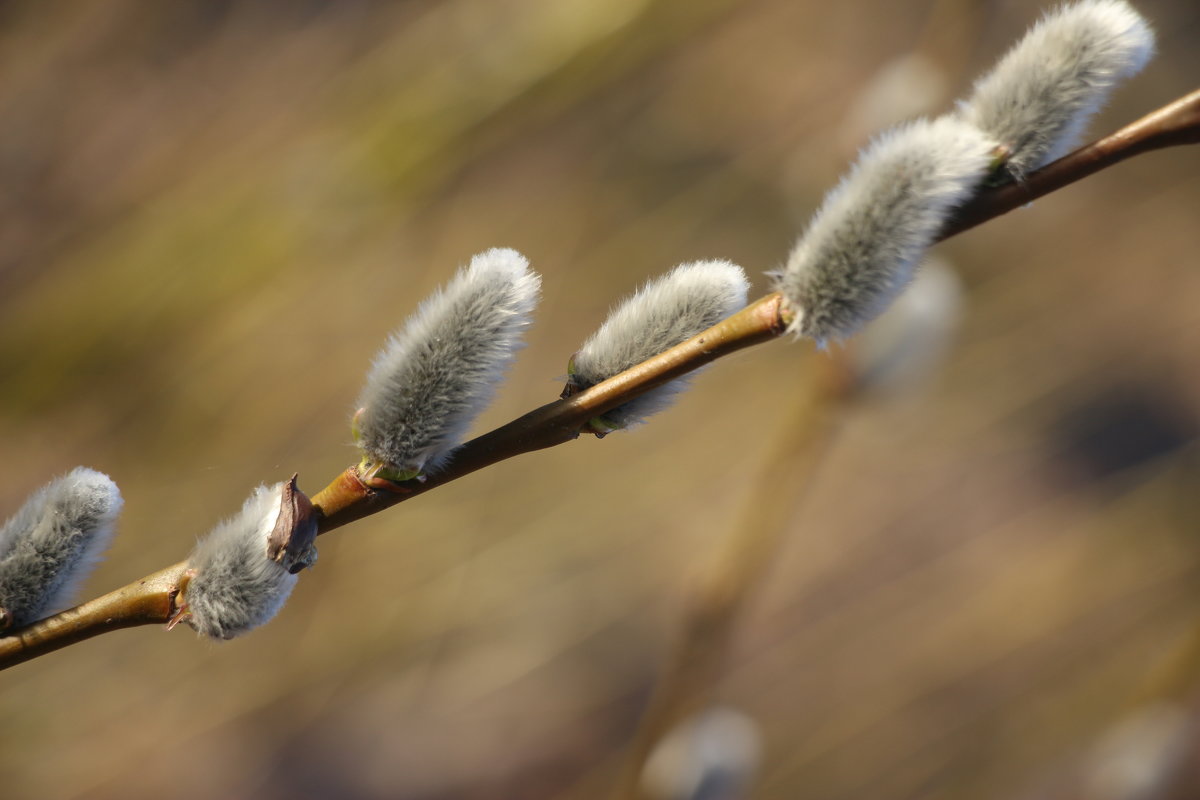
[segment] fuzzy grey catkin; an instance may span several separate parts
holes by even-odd
[[[122,506],[122,498],[116,485],[107,475],[80,466],[35,492],[18,512],[0,528],[0,605],[10,625],[17,626],[28,624],[68,605],[77,585],[86,575],[110,542],[116,519]]]
[[[994,138],[1009,151],[1006,167],[1017,178],[1069,152],[1077,143],[1088,120],[1101,107],[1116,84],[1139,71],[1154,53],[1154,34],[1144,19],[1123,0],[1087,0],[1048,12],[999,62],[992,71],[977,81],[969,98],[960,104],[959,115]]]
[[[569,384],[576,390],[586,389],[682,342],[741,309],[745,304],[749,284],[741,268],[726,261],[703,261],[680,265],[665,275],[650,282],[615,308],[600,328],[589,338],[572,359]],[[686,379],[678,379],[648,392],[605,413],[597,424],[611,428],[622,428],[639,422],[668,406],[679,391],[686,387]]]
[[[186,564],[192,573],[183,597],[185,613],[182,618],[199,633],[217,639],[230,639],[268,622],[283,606],[298,579],[295,566],[287,561],[270,557],[272,535],[282,515],[289,512],[284,502],[288,481],[270,487],[260,486],[250,496],[235,516],[221,523],[195,547]]]
[[[830,192],[793,249],[784,268],[775,274],[776,285],[796,316],[790,330],[821,342],[848,337],[884,310],[909,281],[914,268],[943,225],[949,213],[975,193],[988,172],[996,142],[974,126],[949,116],[930,121],[919,120],[884,133],[865,149],[848,175]]]
[[[360,411],[356,421],[358,442],[369,459],[410,476],[440,467],[461,441],[474,417],[486,406],[519,344],[521,334],[538,299],[541,279],[529,269],[527,260],[513,249],[492,249],[476,256],[449,284],[426,300],[377,356],[359,400]]]
[[[655,800],[732,800],[745,797],[761,764],[763,744],[761,730],[752,718],[733,708],[714,706],[700,711],[682,720],[662,736],[649,755],[639,780],[641,793]]]

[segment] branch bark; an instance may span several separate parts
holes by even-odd
[[[697,369],[724,355],[777,338],[787,327],[781,295],[772,292],[736,314],[675,347],[578,394],[547,404],[460,447],[448,469],[424,479],[395,484],[360,476],[356,467],[349,468],[311,499],[320,516],[318,530],[321,535],[498,462],[575,439],[589,420],[657,386]],[[964,205],[938,238],[947,239],[1138,154],[1175,145],[1200,143],[1200,88],[1113,133],[1027,176],[1023,182],[986,189]],[[0,670],[115,629],[170,622],[180,612],[178,598],[186,580],[186,563],[180,562],[86,603],[0,636]]]

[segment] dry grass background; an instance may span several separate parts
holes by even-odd
[[[762,291],[803,221],[872,130],[901,116],[942,110],[1036,18],[1040,2],[707,0],[412,0],[400,3],[134,3],[9,3],[0,13],[0,510],[78,463],[111,473],[127,497],[118,539],[85,591],[94,595],[174,561],[257,484],[297,472],[311,493],[354,458],[347,422],[365,368],[386,333],[473,252],[499,245],[520,248],[544,276],[545,299],[523,355],[480,431],[555,397],[569,355],[621,294],[681,260],[721,256],[745,265]],[[943,373],[917,396],[856,409],[744,624],[719,695],[759,721],[767,747],[754,798],[1016,798],[1057,783],[1094,739],[1148,695],[1189,696],[1192,672],[1154,679],[1198,626],[1200,361],[1200,152],[1145,155],[940,247],[966,280],[969,308]],[[637,432],[521,457],[323,539],[320,560],[276,622],[243,640],[220,646],[147,628],[108,635],[6,672],[0,681],[0,795],[6,798],[599,798],[669,640],[687,577],[729,530],[806,374],[808,344],[774,343],[718,363],[672,411]],[[1200,70],[1200,11],[1193,2],[1139,2],[1161,34],[1161,56],[1114,101],[1093,130],[1109,130],[1195,87]]]

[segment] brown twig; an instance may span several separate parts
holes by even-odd
[[[422,482],[413,480],[396,487],[362,479],[352,466],[311,499],[321,514],[319,533],[325,533],[510,457],[571,441],[591,419],[655,387],[694,370],[722,356],[778,337],[787,326],[781,296],[772,292],[731,317],[683,343],[579,394],[544,406],[463,445],[448,468]],[[946,239],[1139,153],[1170,146],[1200,142],[1200,93],[1199,89],[1096,142],[1032,173],[1021,183],[986,189],[964,207],[938,238]],[[179,612],[177,597],[185,580],[182,562],[88,602],[0,637],[0,670],[117,628],[167,623]]]
[[[176,598],[186,586],[186,564],[181,562],[154,573],[100,597],[6,634],[0,641],[0,670],[112,630],[152,624],[167,624],[178,610]]]

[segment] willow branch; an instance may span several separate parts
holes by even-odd
[[[184,587],[186,564],[180,562],[100,597],[8,633],[0,639],[0,670],[110,631],[152,624],[166,624],[177,612],[177,596]]]
[[[788,323],[780,294],[772,292],[736,314],[675,347],[578,394],[547,404],[458,448],[449,467],[425,480],[393,484],[362,477],[352,466],[311,499],[320,514],[319,533],[326,533],[503,460],[576,439],[589,420],[654,388],[697,369],[725,355],[779,337]],[[1200,90],[1195,91],[1027,176],[1023,182],[985,189],[962,208],[938,239],[949,238],[1140,153],[1172,146],[1200,142]],[[167,623],[179,613],[178,597],[186,580],[185,564],[181,562],[98,598],[0,637],[0,670],[113,629]]]

